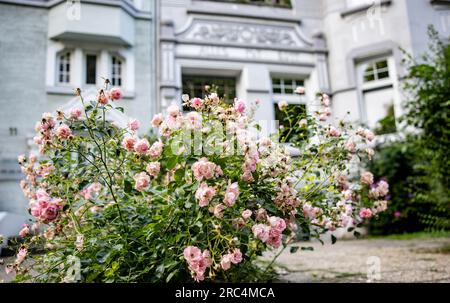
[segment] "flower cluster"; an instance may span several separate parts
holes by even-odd
[[[188,264],[194,279],[197,281],[203,281],[205,272],[207,268],[211,266],[212,263],[209,251],[207,250],[202,251],[197,247],[193,246],[189,246],[184,249],[183,255]]]
[[[274,216],[267,218],[268,224],[255,224],[252,228],[253,235],[259,239],[263,242],[274,248],[278,248],[281,244],[282,233],[286,228],[286,222],[282,219]]]

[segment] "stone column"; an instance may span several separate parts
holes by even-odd
[[[274,132],[276,126],[274,122],[274,108],[273,101],[271,97],[271,80],[270,73],[266,65],[258,64],[249,64],[244,67],[241,76],[241,80],[240,87],[245,88],[241,90],[243,94],[241,98],[247,101],[247,107],[258,99],[260,102],[259,106],[255,113],[255,120],[258,120],[263,132],[267,134]]]
[[[182,104],[178,97],[179,95],[180,85],[177,83],[175,57],[175,48],[174,25],[172,21],[161,22],[160,57],[161,58],[160,65],[160,81],[159,85],[160,93],[160,104],[156,111],[162,111],[173,102]]]

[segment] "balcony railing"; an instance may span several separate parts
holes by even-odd
[[[291,2],[291,0],[200,0],[203,1],[222,2],[238,4],[248,4],[262,6],[266,6],[284,8],[290,8],[292,7]]]

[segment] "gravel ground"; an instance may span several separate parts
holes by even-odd
[[[323,246],[318,242],[305,242],[294,244],[298,246],[313,247],[314,251],[299,250],[291,254],[287,248],[279,257],[275,263],[280,274],[280,280],[284,282],[333,282],[337,283],[360,282],[368,282],[368,276],[371,282],[450,282],[450,238],[432,238],[428,239],[395,240],[381,239],[357,240],[340,240],[335,244],[327,243]],[[5,275],[4,266],[0,265],[0,281],[8,281],[13,277]],[[267,254],[268,259],[272,254]]]
[[[301,246],[313,246],[314,251],[299,250],[291,254],[287,248],[275,262],[281,275],[280,280],[284,282],[335,282],[339,283],[360,282],[450,282],[450,238],[431,238],[429,239],[395,240],[381,239],[347,240],[340,240],[335,244],[327,243],[323,246],[318,242],[306,242],[295,244]]]

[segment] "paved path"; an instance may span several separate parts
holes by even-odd
[[[294,282],[367,282],[369,267],[373,270],[379,269],[379,276],[373,275],[371,280],[375,282],[450,282],[450,238],[430,238],[428,239],[396,240],[380,239],[348,240],[340,240],[335,244],[327,243],[323,246],[317,242],[304,242],[297,245],[314,247],[314,251],[305,251],[299,250],[292,255],[287,248],[279,257],[276,262],[283,281]]]

